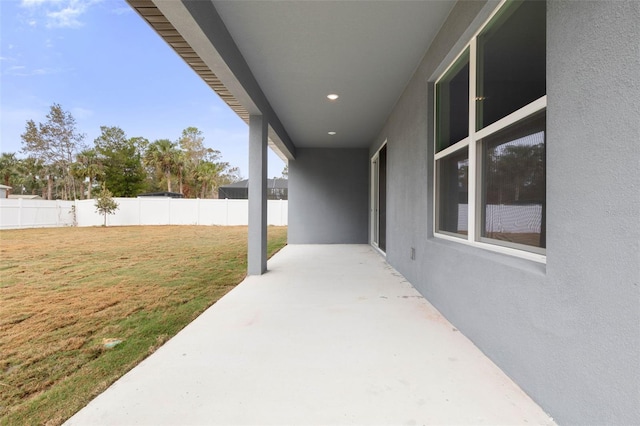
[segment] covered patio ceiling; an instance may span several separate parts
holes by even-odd
[[[369,146],[376,137],[430,44],[453,7],[454,1],[209,1],[127,0],[131,5],[245,122],[252,113],[268,117],[270,145],[282,157],[294,158],[296,147],[360,148]],[[326,98],[333,93],[340,95],[334,102]]]

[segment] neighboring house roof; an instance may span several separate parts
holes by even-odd
[[[0,184],[0,189],[12,189],[12,187],[5,185]]]
[[[138,197],[156,197],[175,198],[181,198],[185,197],[180,193],[170,192],[164,191],[166,192],[156,192],[140,194],[139,193]]]
[[[273,179],[267,179],[267,188],[274,189],[288,189],[288,179],[280,178],[275,178]],[[229,188],[248,188],[249,179],[244,180],[240,181],[227,185],[221,186],[220,189]]]
[[[23,194],[12,194],[7,196],[10,199],[41,199],[43,198],[39,195]]]

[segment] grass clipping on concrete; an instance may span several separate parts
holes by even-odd
[[[0,232],[0,386],[0,417],[2,424],[60,424],[161,345],[241,281],[246,273],[247,227],[159,226],[153,227],[70,228],[10,230]],[[286,244],[286,227],[269,227],[269,256]]]

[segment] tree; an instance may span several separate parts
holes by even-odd
[[[230,167],[229,163],[223,162],[225,163],[221,163],[224,167],[223,172],[219,181],[219,186],[215,189],[217,194],[217,189],[221,186],[226,185],[237,182],[243,179],[243,178],[238,167]]]
[[[176,150],[174,161],[174,171],[177,175],[179,186],[179,192],[184,195],[184,183],[185,175],[188,171],[189,164],[186,157],[185,152],[180,150]]]
[[[25,132],[21,135],[23,148],[23,152],[41,161],[48,173],[48,198],[53,199],[52,189],[55,178],[54,173],[59,173],[58,177],[63,180],[62,195],[64,199],[76,197],[75,180],[71,172],[71,164],[76,154],[84,147],[83,142],[85,135],[77,132],[75,118],[68,112],[64,111],[60,105],[54,103],[51,107],[45,123],[38,123],[37,126],[33,120],[27,120]]]
[[[132,197],[138,195],[143,189],[146,176],[141,159],[141,147],[147,140],[143,138],[135,138],[127,139],[125,132],[118,127],[101,126],[101,135],[94,141],[102,168],[102,174],[96,177],[112,190],[115,196],[126,197]]]
[[[492,204],[515,203],[540,203],[544,197],[545,185],[545,159],[544,143],[528,144],[524,142],[513,142],[488,149],[487,164],[488,175],[487,182],[487,202]]]
[[[200,184],[200,198],[206,198],[208,190],[212,192],[216,190],[219,186],[219,180],[221,169],[219,165],[215,163],[207,161],[203,161],[197,166],[196,171],[197,180]]]
[[[182,151],[182,162],[179,163],[178,172],[185,184],[181,188],[181,193],[187,196],[196,196],[208,193],[212,189],[217,189],[216,182],[220,179],[220,175],[225,171],[224,163],[218,163],[221,155],[220,151],[205,147],[203,133],[195,127],[187,127],[183,131],[181,136],[178,141],[178,145]],[[218,170],[218,176],[209,177],[209,175],[214,169]],[[216,165],[213,169],[210,165],[200,166],[204,163],[212,163]]]
[[[180,193],[187,197],[194,197],[199,196],[203,198],[217,196],[217,189],[222,185],[240,180],[238,169],[230,167],[228,163],[219,161],[221,156],[219,151],[204,146],[204,137],[201,131],[194,127],[184,129],[181,136],[175,144],[168,139],[161,139],[149,144],[144,156],[144,164],[148,169],[150,175],[156,177],[156,182],[165,180],[167,191],[172,192],[174,179],[177,178]]]
[[[0,157],[0,176],[2,184],[9,186],[15,187],[20,176],[19,161],[16,157],[15,153],[3,153]]]
[[[84,196],[84,183],[88,180],[86,199],[91,199],[91,193],[96,179],[103,176],[103,168],[97,152],[95,149],[87,149],[77,154],[76,161],[71,166],[72,173],[76,179],[80,182],[81,192]]]
[[[47,183],[46,197],[48,201],[54,199],[54,184],[54,183],[58,181],[59,173],[59,168],[56,167],[56,164],[49,164],[45,163],[40,160],[42,165],[42,171]],[[55,198],[58,198],[57,195]],[[44,196],[44,190],[43,193]]]
[[[176,148],[176,145],[168,139],[159,139],[150,144],[144,157],[144,162],[149,166],[155,170],[156,174],[164,176],[167,182],[167,191],[172,193],[171,175],[176,170],[176,166],[178,162],[179,152]]]
[[[187,163],[190,163],[196,166],[206,157],[209,151],[213,151],[209,148],[205,148],[203,143],[204,141],[204,137],[201,131],[195,127],[188,127],[183,130],[182,134],[178,142],[179,147],[185,152],[185,159]]]
[[[127,144],[127,138],[125,132],[120,128],[116,126],[100,126],[101,134],[94,140],[95,148],[101,155],[107,152],[121,149]]]
[[[118,203],[113,200],[113,195],[104,184],[98,197],[95,202],[96,212],[102,214],[104,218],[103,226],[107,227],[107,215],[114,214],[118,207]]]
[[[47,178],[47,173],[45,168],[41,161],[33,157],[28,157],[19,161],[18,167],[20,171],[21,181],[24,190],[31,195],[36,195],[39,191],[44,198],[44,193],[42,193],[44,187],[44,183]]]

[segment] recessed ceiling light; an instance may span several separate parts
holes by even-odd
[[[327,97],[328,99],[334,101],[332,100],[337,100],[339,97],[339,95],[334,93],[327,95]]]
[[[336,133],[335,131],[334,131],[329,131],[328,134],[332,136],[337,134]]]

